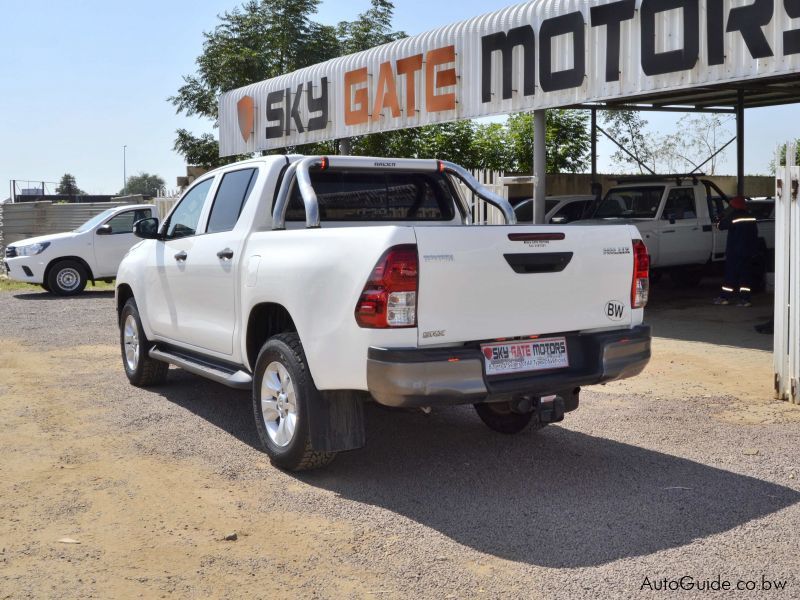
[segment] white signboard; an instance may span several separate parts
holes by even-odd
[[[604,100],[693,87],[794,74],[800,72],[800,0],[537,0],[508,8],[228,92],[220,97],[220,153],[224,156],[456,120]]]

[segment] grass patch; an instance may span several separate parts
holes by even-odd
[[[44,293],[44,289],[38,284],[30,284],[9,279],[6,275],[0,275],[0,292],[7,291],[14,291],[35,292],[39,291]],[[101,291],[114,291],[114,282],[109,283],[97,281],[93,287],[91,282],[87,283],[86,291],[90,291],[94,290]]]

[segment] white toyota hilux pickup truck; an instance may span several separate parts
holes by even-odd
[[[648,292],[648,257],[636,227],[517,225],[509,202],[487,191],[459,166],[439,161],[344,157],[267,156],[223,167],[201,177],[186,191],[162,224],[154,218],[137,222],[134,232],[146,240],[132,248],[119,268],[116,292],[123,366],[130,382],[138,387],[163,383],[170,363],[228,386],[252,390],[255,422],[261,442],[275,466],[293,471],[326,465],[338,451],[361,447],[365,440],[362,404],[369,399],[390,407],[419,408],[473,403],[481,419],[494,430],[514,434],[533,422],[538,427],[558,420],[578,406],[579,387],[639,374],[650,358],[650,329],[641,323]],[[469,201],[475,194],[500,209],[508,225],[471,225]]]
[[[116,275],[119,264],[132,245],[139,242],[133,233],[133,224],[140,219],[149,218],[156,213],[153,205],[126,205],[110,208],[96,215],[73,231],[30,238],[9,244],[5,250],[5,268],[9,278],[31,284],[39,284],[46,290],[58,295],[67,296],[78,294],[83,291],[89,280],[112,280]]]

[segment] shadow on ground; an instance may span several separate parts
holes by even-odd
[[[12,292],[13,297],[20,300],[51,301],[57,301],[72,302],[84,300],[89,300],[101,298],[114,298],[114,290],[93,290],[88,288],[83,293],[68,297],[55,295],[42,289],[40,292]]]
[[[652,285],[648,304],[645,310],[645,321],[653,327],[653,336],[760,350],[772,351],[773,336],[756,333],[753,327],[770,319],[773,314],[773,293],[754,294],[752,307],[724,306],[713,305],[712,300],[719,295],[722,279],[709,277],[704,279],[698,286],[686,287],[675,286],[667,277]]]
[[[541,566],[577,568],[602,564],[626,557],[647,555],[720,533],[798,503],[800,496],[795,490],[684,459],[552,425],[541,432],[527,431],[517,436],[505,436],[486,430],[469,406],[446,410],[429,415],[386,410],[374,405],[366,406],[368,444],[364,449],[341,454],[328,469],[297,475],[301,482],[334,492],[347,500],[383,508],[425,525],[466,546],[502,558]],[[254,426],[249,396],[172,370],[169,385],[156,389],[159,394],[224,430],[251,447],[260,449]]]

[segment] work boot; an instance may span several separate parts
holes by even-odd
[[[713,302],[714,305],[729,305],[730,303],[729,299],[721,296],[714,299]]]

